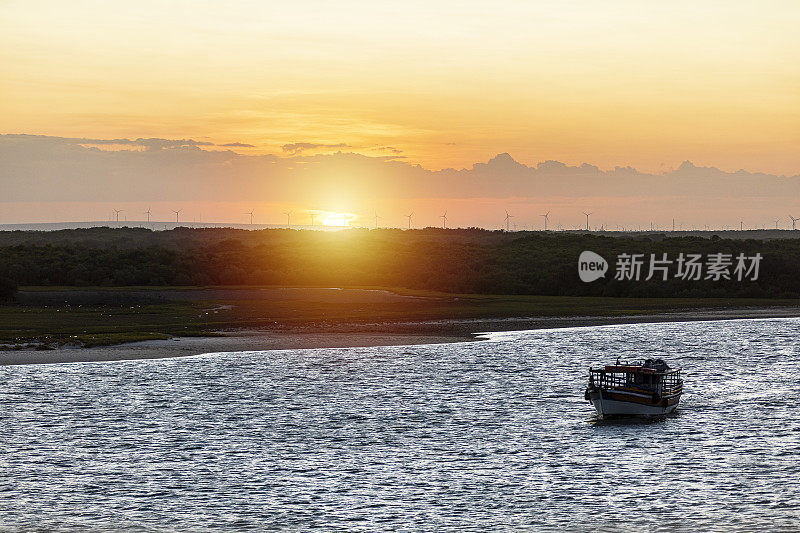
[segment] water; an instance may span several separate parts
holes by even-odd
[[[797,530],[800,526],[800,319],[612,326],[495,334],[486,342],[442,345],[215,354],[181,359],[0,368],[0,529],[189,530],[339,529],[358,530],[483,530],[500,528],[542,530]],[[642,354],[661,356],[685,369],[686,390],[678,414],[660,421],[598,423],[583,396],[587,366]]]

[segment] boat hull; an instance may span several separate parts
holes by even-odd
[[[589,390],[586,397],[593,405],[599,417],[620,416],[655,416],[664,415],[674,412],[678,406],[679,396],[655,402],[643,395],[634,395],[627,393],[614,393],[602,390]]]

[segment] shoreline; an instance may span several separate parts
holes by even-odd
[[[647,323],[783,318],[800,318],[800,307],[767,307],[736,309],[700,309],[662,313],[616,316],[528,317],[494,319],[490,318],[361,324],[339,324],[330,326],[324,332],[317,328],[223,331],[224,336],[202,337],[178,337],[168,340],[152,340],[87,348],[75,348],[65,347],[48,350],[18,350],[0,351],[0,366],[11,365],[93,362],[183,357],[208,353],[323,348],[342,348],[431,344],[482,341],[480,334],[494,332]]]

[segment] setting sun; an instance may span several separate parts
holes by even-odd
[[[350,227],[350,221],[354,219],[355,215],[347,213],[339,213],[334,212],[330,213],[325,213],[322,224],[327,226]]]

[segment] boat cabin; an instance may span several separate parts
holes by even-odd
[[[682,387],[682,380],[680,374],[680,369],[670,369],[662,359],[648,359],[640,364],[619,363],[612,365],[607,365],[602,369],[590,369],[590,386],[595,386],[604,389],[632,389],[656,393],[660,396],[671,395],[679,392]]]

